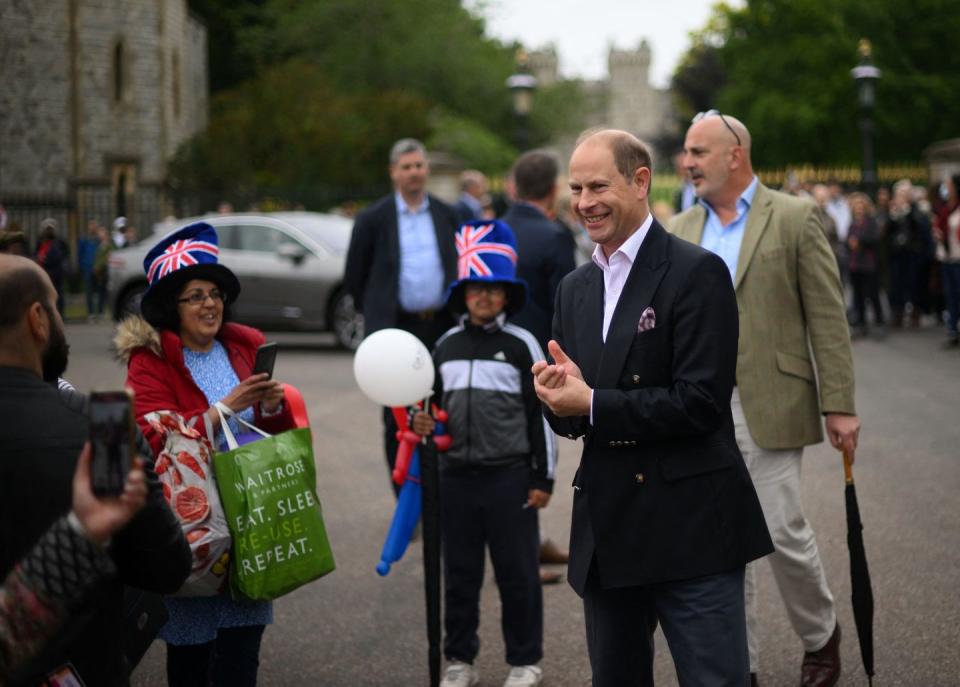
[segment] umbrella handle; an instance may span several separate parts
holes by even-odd
[[[844,448],[843,452],[843,456],[845,477],[846,484],[853,484],[852,463],[848,452]]]

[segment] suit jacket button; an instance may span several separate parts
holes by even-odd
[[[609,447],[613,447],[616,446],[616,442],[614,441],[609,441],[608,443]]]
[[[632,378],[633,383],[635,384],[639,384],[640,378],[640,376],[638,375],[633,375]]]
[[[636,473],[635,478],[636,482],[640,484],[644,483],[645,479],[643,473]]]

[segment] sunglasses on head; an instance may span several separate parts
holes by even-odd
[[[714,116],[718,116],[730,132],[735,138],[738,145],[742,145],[740,137],[721,112],[716,109],[711,109],[706,111],[700,112],[693,117],[692,123],[696,123],[703,119]]]

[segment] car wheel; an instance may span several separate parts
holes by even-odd
[[[118,300],[115,312],[115,320],[120,321],[130,316],[138,316],[141,314],[140,305],[144,294],[147,288],[146,284],[140,283],[129,287],[125,290]]]
[[[356,350],[363,338],[364,332],[363,316],[355,308],[352,296],[341,290],[335,297],[332,305],[331,326],[338,345],[349,350]]]

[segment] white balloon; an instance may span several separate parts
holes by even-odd
[[[354,360],[354,374],[358,385],[365,395],[377,404],[390,407],[405,407],[413,404],[432,394],[435,371],[430,353],[422,342],[411,333],[398,329],[384,329],[373,333],[363,340],[356,352]]]

